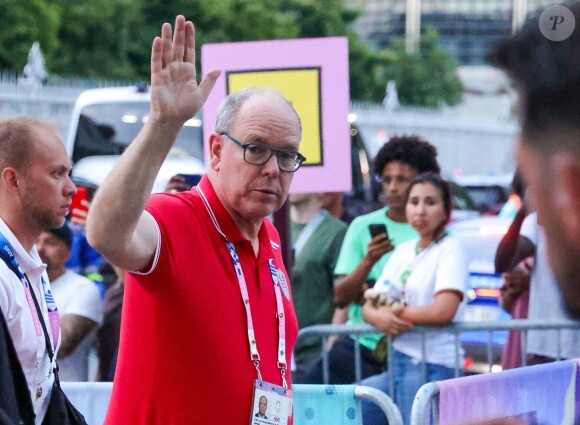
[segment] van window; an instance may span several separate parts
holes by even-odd
[[[82,109],[75,138],[72,159],[74,163],[87,156],[106,155],[116,155],[121,154],[137,135],[147,120],[150,106],[149,102],[111,102],[88,105]],[[169,155],[193,156],[203,161],[202,120],[196,117],[187,121],[180,132],[176,141]]]

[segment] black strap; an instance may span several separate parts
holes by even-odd
[[[26,274],[24,274],[25,277],[31,290],[30,290],[40,321],[43,331],[45,339],[46,348],[50,361],[52,362],[54,357],[54,353],[50,341],[48,333],[45,322],[43,318],[42,310],[41,310],[31,283]]]

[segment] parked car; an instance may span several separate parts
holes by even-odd
[[[385,204],[385,198],[382,192],[382,182],[380,177],[374,172],[373,159],[370,153],[371,148],[358,129],[355,123],[351,123],[351,154],[353,183],[351,190],[345,193],[343,200],[343,205],[345,213],[343,217],[348,223],[357,216],[371,212],[380,208]],[[452,221],[458,221],[470,218],[478,217],[480,213],[477,208],[467,189],[456,183],[451,179],[447,179],[451,187],[453,202]]]
[[[65,143],[67,150],[74,164],[72,174],[75,179],[83,180],[97,187],[102,183],[122,153],[141,130],[148,117],[150,106],[150,92],[146,86],[133,86],[84,90],[75,102]],[[171,176],[179,173],[186,174],[199,174],[204,173],[202,127],[201,114],[186,122],[159,173],[153,187],[153,192],[159,192],[164,190]]]
[[[482,216],[478,218],[465,220],[450,224],[448,228],[451,234],[459,240],[469,259],[469,287],[467,295],[468,301],[465,314],[464,321],[471,322],[508,320],[512,317],[500,307],[499,300],[501,281],[501,276],[495,273],[494,259],[498,244],[511,223],[511,219],[494,216]],[[487,371],[487,353],[488,333],[484,331],[470,331],[461,334],[460,339],[466,352],[466,368],[469,373]],[[493,370],[497,370],[501,361],[501,354],[507,339],[507,331],[495,331],[492,335]]]
[[[85,157],[73,165],[72,176],[74,180],[82,180],[94,186],[99,187],[113,168],[119,157],[118,155],[104,155],[100,156],[95,156]],[[155,180],[152,190],[153,193],[165,191],[168,183],[172,176],[179,174],[192,174],[194,175],[203,174],[205,168],[203,162],[195,158],[170,155],[166,159],[162,165]]]
[[[451,221],[453,222],[479,217],[480,213],[477,209],[475,203],[471,197],[470,193],[463,187],[450,180],[448,180],[451,187],[451,191],[453,198],[453,208],[451,216]]]
[[[453,181],[466,190],[474,203],[475,209],[484,214],[497,215],[505,203],[508,199],[510,192],[510,186],[513,176],[512,172],[507,174],[491,175],[482,176],[478,175],[455,177]]]

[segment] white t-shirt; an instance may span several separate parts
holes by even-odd
[[[44,333],[39,340],[36,333],[32,314],[27,301],[23,284],[12,270],[0,258],[0,307],[5,316],[9,331],[26,378],[31,395],[37,425],[42,424],[47,408],[54,377],[46,349]],[[23,272],[27,275],[41,310],[52,345],[54,344],[45,301],[41,278],[49,285],[44,266],[34,246],[30,252],[26,252],[4,221],[0,218],[0,231],[11,245],[15,256]],[[38,364],[37,363],[37,349],[39,350],[40,356]],[[57,342],[60,346],[60,334]],[[36,397],[36,393],[41,393],[40,397]],[[58,345],[55,351],[55,357],[58,350]]]
[[[396,248],[376,283],[377,289],[386,286],[390,288],[391,296],[396,298],[404,289],[406,303],[410,306],[422,306],[432,304],[437,293],[441,291],[450,290],[457,291],[464,295],[467,289],[468,271],[468,263],[467,258],[458,240],[450,236],[447,236],[437,243],[423,250],[417,255],[415,249],[419,240],[415,239],[403,243]],[[442,331],[428,332],[426,339],[426,362],[455,368],[455,343],[454,334]],[[422,336],[417,333],[403,333],[394,339],[393,344],[394,349],[418,360],[422,359]],[[465,302],[465,295],[454,317],[453,322],[460,321],[463,317]],[[463,366],[463,349],[459,347],[459,363]],[[404,287],[401,279],[403,275],[408,275],[407,281]]]
[[[543,230],[537,223],[537,216],[534,212],[526,217],[520,230],[520,235],[530,240],[536,247],[535,265],[531,275],[528,318],[535,320],[569,320],[564,307],[561,292],[548,262],[546,240]],[[534,354],[556,358],[558,354],[558,332],[554,330],[529,330],[528,335],[528,343],[527,350],[528,354]],[[573,358],[580,357],[580,330],[561,330],[561,356],[565,358]]]
[[[100,324],[103,316],[102,304],[98,288],[92,281],[70,270],[66,270],[64,274],[54,280],[51,284],[53,295],[61,315],[61,319],[70,314],[81,316]],[[66,357],[58,360],[60,380],[78,382],[88,380],[88,365],[89,353],[95,341],[97,329],[95,328],[82,340],[74,351]]]

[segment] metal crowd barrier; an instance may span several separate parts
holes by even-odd
[[[427,333],[444,330],[454,334],[456,350],[455,363],[455,376],[459,377],[464,365],[460,363],[459,347],[461,346],[460,336],[462,332],[471,331],[485,331],[488,335],[488,340],[486,346],[487,363],[488,371],[492,372],[493,360],[493,331],[516,330],[521,331],[522,363],[526,365],[527,339],[527,330],[554,330],[558,332],[557,358],[562,360],[561,330],[568,329],[580,329],[580,321],[512,319],[505,321],[459,322],[443,327],[436,327],[414,326],[412,332],[421,334],[423,343],[422,352],[425,359],[425,337]],[[370,325],[344,325],[316,325],[301,329],[298,336],[297,343],[305,338],[320,337],[322,342],[323,384],[329,384],[329,352],[327,348],[328,338],[332,336],[354,336],[355,348],[355,359],[353,367],[355,371],[356,383],[361,383],[361,366],[360,345],[356,336],[369,334],[380,333],[376,328]],[[386,367],[391,368],[389,363],[393,357],[392,338],[387,336],[388,358]],[[389,375],[389,387],[393,395],[394,382],[393,376]],[[422,361],[424,383],[426,383],[426,363]]]
[[[306,425],[313,424],[320,425],[359,424],[362,419],[362,413],[361,400],[366,400],[376,405],[386,416],[389,425],[403,425],[402,418],[399,410],[390,397],[380,390],[370,387],[358,385],[326,385],[294,384],[293,389],[293,395],[294,425]]]
[[[294,424],[301,425],[314,423],[318,425],[330,424],[334,425],[360,423],[362,413],[360,400],[367,400],[377,405],[384,413],[390,425],[402,425],[401,414],[391,399],[384,393],[374,388],[357,385],[340,385],[334,386],[297,384],[293,386],[294,394]],[[73,404],[84,416],[88,425],[103,425],[110,399],[113,384],[109,382],[61,382],[63,390]]]

